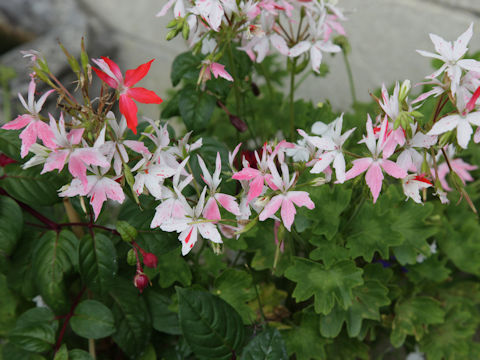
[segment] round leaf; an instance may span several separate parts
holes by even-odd
[[[87,338],[98,339],[106,337],[114,333],[115,329],[114,318],[112,313],[108,307],[97,301],[93,300],[85,300],[78,305],[75,310],[74,315],[71,319],[70,322],[72,329],[77,335]]]

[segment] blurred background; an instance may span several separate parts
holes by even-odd
[[[167,98],[167,90],[171,87],[170,68],[174,57],[188,48],[180,37],[168,43],[165,38],[167,32],[166,25],[172,18],[168,15],[162,18],[154,17],[167,0],[0,0],[0,66],[12,67],[17,75],[10,83],[12,99],[19,92],[25,93],[28,82],[28,60],[22,57],[20,50],[39,50],[45,55],[53,72],[60,76],[67,72],[65,59],[57,45],[59,39],[75,56],[79,51],[81,37],[85,36],[90,57],[108,56],[120,64],[122,71],[138,66],[152,58],[156,59],[147,78],[142,81],[141,86],[154,90],[163,98]],[[407,78],[416,83],[431,72],[430,60],[417,54],[414,49],[434,50],[427,33],[435,33],[449,40],[454,40],[474,21],[474,33],[470,48],[472,52],[480,50],[480,0],[338,0],[338,6],[343,8],[348,20],[344,25],[352,47],[350,58],[357,96],[360,101],[369,101],[369,93],[383,84],[391,85],[396,80],[402,81]],[[311,77],[300,86],[297,97],[309,98],[316,102],[329,99],[336,110],[348,110],[351,100],[348,81],[342,57],[326,55],[324,60],[330,67],[330,73],[324,78]],[[141,110],[150,117],[158,117],[159,111],[153,106],[142,106]]]

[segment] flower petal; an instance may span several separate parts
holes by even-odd
[[[120,112],[126,117],[128,127],[132,130],[135,135],[137,132],[136,128],[138,123],[137,116],[138,109],[136,105],[132,99],[128,95],[124,94],[120,96],[119,102],[119,106]]]
[[[131,69],[126,71],[125,77],[125,81],[124,83],[126,87],[128,87],[132,86],[138,82],[145,77],[148,72],[149,72],[151,64],[154,60],[155,59],[153,59],[148,62],[143,64],[142,64],[135,69]]]
[[[373,204],[377,201],[379,194],[381,190],[383,178],[384,178],[380,165],[377,163],[372,163],[365,176],[366,182],[370,189],[373,197]]]
[[[142,87],[137,87],[133,88],[129,88],[126,93],[129,96],[141,103],[150,104],[158,104],[162,103],[163,100],[153,91],[146,89]]]

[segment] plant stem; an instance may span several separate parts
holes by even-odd
[[[69,222],[74,223],[79,223],[82,221],[81,220],[78,214],[73,207],[69,199],[68,198],[64,198],[63,202]],[[82,238],[84,236],[84,232],[82,228],[78,226],[74,226],[73,225],[72,230],[78,239]]]
[[[294,58],[292,62],[292,67],[290,79],[290,91],[289,95],[290,109],[290,137],[292,141],[293,141],[295,133],[294,104],[295,81],[295,77],[297,58]]]
[[[353,75],[350,64],[348,58],[348,56],[345,51],[342,51],[344,61],[347,73],[351,95],[353,103],[353,104],[357,104],[357,100],[355,88],[353,77]]]

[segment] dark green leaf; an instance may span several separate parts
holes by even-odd
[[[115,332],[115,327],[113,315],[109,308],[103,304],[95,300],[85,300],[76,306],[74,314],[70,320],[70,324],[73,330],[76,334],[85,338],[100,339],[109,336]]]
[[[167,119],[171,118],[175,116],[180,116],[179,107],[179,93],[177,92],[176,91],[172,98],[166,101],[166,102],[161,112],[161,119]]]
[[[254,337],[245,347],[243,350],[241,360],[288,360],[288,356],[286,350],[284,341],[279,331],[274,328],[268,328]]]
[[[50,350],[55,343],[56,339],[56,332],[58,328],[58,323],[52,311],[47,308],[33,308],[22,314],[18,319],[15,327],[10,334],[10,340],[19,347],[27,351],[36,352],[44,352]]]
[[[57,196],[57,190],[66,183],[59,174],[49,173],[40,175],[40,171],[37,167],[26,169],[22,169],[19,164],[9,164],[4,168],[6,177],[0,181],[0,187],[2,187],[12,196],[16,199],[33,206],[46,206],[54,204],[62,200]]]
[[[244,324],[252,324],[256,316],[251,307],[249,307],[246,303],[255,298],[255,292],[252,283],[252,276],[245,271],[233,269],[226,269],[215,281],[215,289],[214,293],[231,305],[241,316]]]
[[[150,340],[151,330],[151,320],[149,315],[147,306],[143,297],[138,295],[138,290],[133,286],[133,282],[127,281],[118,277],[115,281],[115,286],[109,288],[109,293],[114,303],[112,310],[115,320],[115,326],[117,330],[112,336],[113,339],[122,350],[130,357],[134,358],[143,351]]]
[[[381,210],[380,206],[369,203],[364,203],[351,223],[351,230],[347,238],[347,246],[350,250],[351,256],[355,258],[361,256],[368,262],[371,262],[375,252],[378,252],[382,258],[389,259],[389,247],[401,245],[403,241],[403,235],[390,229],[390,223],[394,220],[389,212],[385,214],[380,212]]]
[[[169,298],[158,293],[151,289],[149,289],[145,294],[148,305],[152,319],[152,324],[154,329],[158,331],[163,332],[168,334],[177,335],[181,334],[178,318],[178,314],[169,309],[171,302]]]
[[[177,282],[185,286],[190,286],[192,278],[192,274],[189,266],[181,254],[181,248],[177,248],[169,252],[162,254],[158,258],[159,283],[162,288],[166,288]]]
[[[75,252],[78,241],[74,234],[65,230],[59,233],[52,231],[47,232],[38,242],[34,252],[33,268],[36,285],[44,301],[54,310],[60,313],[64,313],[68,312],[69,306],[69,301],[63,275],[72,269],[72,260],[75,256]]]
[[[0,347],[1,351],[0,355],[0,359],[5,360],[46,360],[46,358],[42,356],[22,349],[22,348],[18,347],[11,342],[7,342],[4,346]]]
[[[398,302],[395,306],[395,317],[392,326],[392,332],[390,338],[391,343],[396,347],[401,346],[404,342],[407,335],[414,335],[417,341],[423,337],[429,324],[438,324],[444,322],[444,312],[437,301],[432,298],[424,296],[422,296]]]
[[[93,360],[93,357],[87,352],[83,350],[77,349],[73,349],[68,352],[69,360]]]
[[[188,86],[181,90],[179,94],[179,108],[182,119],[188,129],[191,130],[200,131],[207,127],[216,105],[216,98],[204,92],[198,91],[192,86]]]
[[[10,255],[17,241],[21,236],[23,225],[23,215],[20,206],[12,199],[2,195],[0,198],[0,254]]]
[[[21,142],[19,136],[20,131],[8,130],[0,129],[0,153],[3,153],[8,156],[8,157],[17,161],[22,161],[20,154]]]
[[[104,293],[109,289],[117,271],[117,263],[116,250],[111,240],[107,236],[97,233],[94,236],[88,235],[81,239],[78,249],[79,271],[83,280],[87,285],[89,289],[100,293]]]
[[[0,274],[0,332],[0,336],[6,336],[13,327],[15,323],[16,316],[16,311],[18,299],[14,294],[8,287],[5,275]]]
[[[356,337],[360,334],[363,319],[380,320],[380,314],[379,309],[383,306],[390,304],[390,300],[387,295],[389,290],[375,280],[366,281],[364,285],[357,287],[353,290],[354,299],[352,305],[346,310],[342,309],[338,306],[329,314],[321,318],[320,331],[323,336],[328,337],[336,337],[339,333],[344,321],[347,325],[347,330],[350,337]]]
[[[177,292],[179,300],[179,311],[180,325],[185,339],[195,354],[199,357],[204,357],[210,359],[219,359],[230,360],[234,354],[239,354],[243,344],[245,332],[241,318],[235,310],[227,303],[221,299],[207,292],[190,289],[177,288]]]
[[[171,77],[172,85],[175,86],[185,77],[191,80],[197,80],[199,71],[199,66],[201,62],[201,58],[192,54],[191,52],[186,52],[177,56],[174,60],[172,64]]]
[[[319,319],[318,315],[312,312],[304,312],[302,316],[301,322],[299,326],[295,326],[290,330],[283,332],[282,334],[285,340],[287,351],[290,356],[294,354],[297,360],[326,360],[325,347],[327,341],[321,337],[318,328]]]
[[[362,275],[362,269],[356,267],[354,261],[341,261],[328,268],[318,263],[302,258],[297,258],[294,264],[286,270],[285,275],[287,278],[297,283],[294,291],[293,296],[298,302],[306,300],[314,296],[315,311],[326,315],[331,311],[336,303],[345,310],[353,304],[353,288],[363,284]]]
[[[69,360],[68,352],[66,344],[63,344],[57,352],[56,352],[53,360]]]

